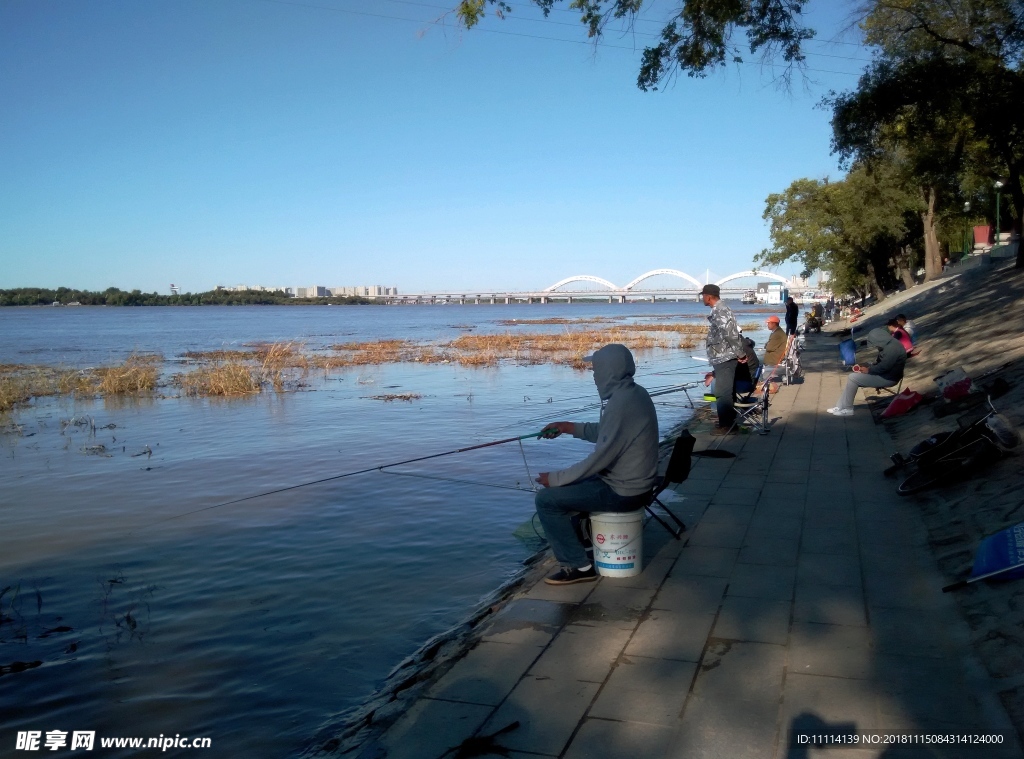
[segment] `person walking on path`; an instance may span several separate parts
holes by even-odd
[[[584,460],[563,470],[540,473],[536,480],[543,488],[534,496],[537,513],[560,569],[545,580],[548,584],[562,585],[596,580],[597,574],[573,525],[572,518],[578,512],[626,512],[641,509],[648,503],[657,478],[659,432],[655,407],[647,391],[634,382],[635,362],[629,350],[621,344],[608,344],[584,359],[593,364],[594,380],[603,406],[599,423],[556,422],[546,425],[540,436],[550,440],[564,433],[596,444],[595,450]]]
[[[799,310],[793,298],[791,296],[786,299],[786,310],[785,314],[786,332],[787,335],[795,335],[797,330],[797,326]]]
[[[703,287],[701,294],[704,305],[712,309],[708,318],[709,328],[706,342],[707,356],[714,375],[716,388],[716,402],[718,418],[717,426],[711,431],[713,435],[727,435],[735,423],[736,415],[734,404],[733,391],[737,366],[747,362],[744,347],[733,312],[721,300],[719,286],[708,284]]]
[[[876,328],[868,332],[867,343],[878,349],[878,356],[875,363],[870,366],[856,364],[852,368],[852,373],[847,379],[846,386],[835,407],[827,409],[828,413],[839,416],[853,416],[853,403],[857,390],[862,387],[884,388],[893,386],[902,380],[907,354],[902,344],[888,333],[886,329]]]

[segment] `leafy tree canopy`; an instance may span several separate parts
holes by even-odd
[[[338,304],[364,304],[372,302],[363,298],[320,298],[304,299],[291,297],[282,292],[216,290],[198,293],[185,293],[177,295],[161,295],[157,293],[144,293],[139,290],[125,291],[112,287],[102,292],[95,292],[61,287],[56,289],[30,288],[0,289],[0,306],[24,306],[78,303],[82,305],[129,306],[245,305],[315,305]]]
[[[743,48],[748,49],[751,55],[760,54],[766,59],[780,57],[788,64],[787,72],[803,63],[802,43],[813,37],[814,31],[801,23],[805,0],[679,0],[669,13],[657,44],[645,48],[638,78],[638,87],[643,90],[657,90],[660,84],[680,70],[693,77],[702,77],[730,62],[743,62]],[[590,38],[599,39],[610,21],[621,21],[631,25],[645,4],[645,0],[567,0],[568,8],[577,10]],[[507,0],[460,0],[455,9],[456,17],[469,29],[484,19],[489,6],[501,18],[514,10]],[[531,0],[547,16],[560,0]],[[736,32],[742,32],[746,38],[744,46],[735,42]]]
[[[841,181],[797,179],[784,192],[768,196],[764,218],[769,222],[772,247],[764,250],[755,258],[756,263],[768,266],[794,261],[800,263],[805,271],[824,270],[830,273],[833,290],[837,292],[872,291],[880,300],[884,286],[893,286],[904,274],[909,276],[912,254],[911,243],[917,234],[921,199],[901,167],[893,162],[880,162],[873,166],[859,164]]]

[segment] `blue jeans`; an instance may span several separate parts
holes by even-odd
[[[560,564],[575,568],[582,567],[589,563],[586,552],[573,527],[572,516],[578,512],[628,512],[642,508],[650,502],[650,495],[622,496],[616,493],[602,480],[595,476],[567,486],[543,488],[536,493],[535,500],[537,513],[553,552]]]

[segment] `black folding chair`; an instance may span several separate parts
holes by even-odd
[[[762,367],[758,368],[751,390],[745,393],[736,393],[734,397],[734,406],[737,412],[736,424],[748,426],[763,435],[770,431],[769,413],[770,399],[770,383],[762,380]]]
[[[687,430],[683,430],[675,442],[668,463],[666,470],[660,481],[653,489],[650,502],[645,506],[646,511],[678,540],[687,527],[659,498],[662,492],[671,486],[680,484],[687,479],[691,468],[691,456],[696,440]],[[675,529],[652,509],[654,504],[658,505],[676,525]]]

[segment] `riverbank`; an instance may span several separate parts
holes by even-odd
[[[334,715],[360,706],[412,652],[458,625],[535,552],[531,472],[570,465],[587,443],[530,439],[379,471],[376,466],[538,432],[547,421],[570,415],[596,421],[598,402],[590,377],[561,364],[505,362],[483,367],[409,361],[355,364],[329,373],[309,372],[307,387],[229,397],[192,396],[177,388],[127,396],[50,395],[13,410],[0,426],[4,526],[0,541],[0,629],[0,705],[11,746],[17,731],[76,724],[95,726],[98,735],[190,733],[211,736],[222,754],[292,756]],[[704,309],[605,304],[597,307],[342,309],[0,309],[0,363],[71,368],[91,380],[88,367],[119,366],[131,353],[161,355],[160,377],[202,369],[206,362],[259,353],[258,342],[302,345],[301,355],[341,356],[331,346],[375,344],[397,339],[419,345],[452,343],[467,335],[587,330],[577,319],[593,319],[601,329],[629,321],[663,325],[703,315]],[[653,351],[638,360],[642,382],[662,392],[703,374],[703,365],[677,350]],[[664,425],[688,415],[683,392],[654,396]],[[220,507],[228,501],[318,481],[312,485]],[[359,469],[367,473],[327,482],[323,479]],[[678,332],[653,332],[654,339],[682,339]],[[523,317],[546,324],[507,324]]]
[[[386,720],[360,745],[318,742],[313,748],[367,759],[442,756],[533,755],[565,758],[807,757],[800,733],[875,731],[869,735],[971,734],[997,736],[981,750],[984,757],[1021,757],[1013,707],[1004,697],[1005,685],[979,662],[975,641],[953,598],[939,591],[946,581],[931,553],[931,536],[917,504],[896,494],[894,483],[881,476],[893,443],[859,399],[853,418],[827,415],[845,381],[832,337],[809,337],[803,383],[783,388],[773,401],[771,434],[728,438],[723,447],[738,454],[733,460],[699,459],[673,504],[691,529],[677,543],[653,522],[646,527],[646,566],[640,577],[553,588],[539,581],[550,564],[545,564],[474,633],[468,652],[409,689],[392,725]],[[962,747],[940,744],[903,748],[908,756],[961,757]],[[890,756],[893,749],[875,743],[867,749],[816,753],[860,758]],[[711,444],[706,422],[690,424],[701,449]]]
[[[908,362],[903,385],[930,397],[939,395],[933,378],[959,366],[981,387],[993,388],[1000,379],[1008,385],[1006,392],[993,400],[993,406],[1019,430],[1024,430],[1024,282],[1024,271],[1013,267],[1013,260],[994,266],[973,268],[958,276],[936,282],[926,291],[901,293],[899,298],[884,301],[867,310],[860,324],[866,331],[902,311],[916,323],[921,354]],[[947,584],[968,575],[976,548],[983,538],[1024,520],[1024,474],[1019,453],[1000,460],[972,480],[927,492],[911,499],[928,528],[929,545]],[[998,695],[1009,711],[1018,731],[1024,733],[1024,584],[1019,581],[1004,583],[977,583],[955,593],[956,602],[969,627],[971,644],[996,682]],[[906,452],[929,435],[956,428],[957,413],[947,414],[941,400],[884,423],[898,451]]]

